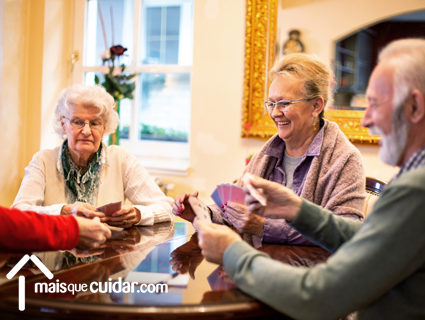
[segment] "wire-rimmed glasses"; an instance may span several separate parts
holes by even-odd
[[[89,124],[91,130],[100,131],[103,127],[105,123],[100,119],[95,119],[91,121],[88,121],[86,122],[81,119],[77,117],[70,119],[63,117],[63,118],[68,120],[73,128],[78,130],[79,129],[83,128],[87,124]]]
[[[291,105],[295,103],[303,101],[308,101],[313,99],[309,98],[303,98],[305,99],[289,100],[281,100],[277,102],[268,101],[264,101],[265,107],[268,112],[272,112],[277,105],[277,107],[278,111],[283,112],[284,112],[289,110]]]

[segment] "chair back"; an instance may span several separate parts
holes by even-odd
[[[381,193],[383,190],[384,186],[388,184],[387,182],[382,180],[370,177],[366,177],[366,192],[370,194],[375,195],[379,197]]]
[[[367,196],[365,200],[364,214],[365,218],[366,218],[369,213],[372,212],[375,203],[378,199],[383,190],[383,189],[388,183],[385,181],[378,179],[370,177],[366,177],[366,190]]]

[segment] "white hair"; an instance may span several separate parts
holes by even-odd
[[[403,39],[394,41],[387,45],[379,54],[378,60],[379,62],[388,61],[394,66],[394,71],[393,86],[394,90],[393,97],[393,105],[395,109],[402,107],[410,92],[415,89],[420,90],[425,96],[425,39]]]
[[[61,122],[61,118],[72,114],[72,108],[77,105],[81,105],[86,108],[95,108],[99,109],[98,116],[103,116],[105,120],[105,128],[104,135],[109,135],[115,131],[119,123],[119,117],[114,108],[115,103],[113,98],[101,85],[89,86],[81,84],[75,84],[62,91],[57,101],[54,112],[53,129],[63,139],[64,137]]]

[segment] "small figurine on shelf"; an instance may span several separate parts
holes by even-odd
[[[295,29],[294,29],[289,32],[289,40],[285,42],[282,48],[282,54],[287,54],[304,52],[304,46],[300,40],[300,31]]]

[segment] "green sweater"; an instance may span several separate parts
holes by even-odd
[[[291,225],[310,240],[335,253],[324,263],[311,268],[302,268],[285,265],[254,249],[242,241],[235,242],[228,247],[224,255],[224,266],[228,274],[242,290],[280,311],[297,319],[337,319],[357,310],[357,319],[425,319],[425,167],[421,167],[404,174],[385,188],[373,211],[363,223],[339,217],[320,207],[304,200],[299,214]]]

